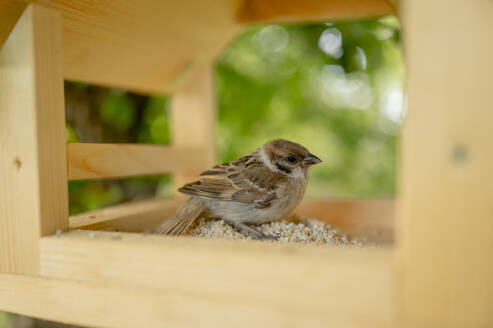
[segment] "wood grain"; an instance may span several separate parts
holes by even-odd
[[[102,85],[119,87],[146,93],[177,92],[193,75],[195,70],[212,61],[242,28],[238,22],[287,22],[324,21],[336,19],[352,19],[394,13],[394,8],[388,0],[310,0],[306,1],[258,0],[218,0],[214,1],[192,0],[183,1],[177,0],[158,1],[152,0],[123,0],[101,1],[77,0],[37,0],[41,5],[58,10],[62,15],[64,64],[64,75],[66,79]],[[1,46],[29,1],[25,0],[0,0],[0,42]]]
[[[184,87],[174,94],[171,104],[171,115],[172,137],[173,146],[178,147],[200,148],[204,150],[202,161],[199,164],[203,165],[194,172],[181,170],[175,171],[174,182],[177,188],[181,187],[186,183],[194,181],[201,172],[208,169],[216,164],[216,156],[215,149],[216,139],[215,132],[216,110],[215,95],[213,87],[213,72],[212,62],[201,67]]]
[[[396,13],[393,1],[385,0],[324,0],[287,1],[285,0],[245,0],[237,16],[238,21],[242,23],[277,22],[318,22],[326,20],[355,19],[365,17],[376,17]]]
[[[135,144],[101,144],[79,143],[67,143],[68,167],[68,180],[92,179],[168,173],[180,170],[185,172],[199,170],[204,167],[204,151],[197,147],[193,148]]]
[[[493,43],[489,33],[493,28],[493,1],[482,1],[413,0],[402,1],[408,74],[409,107],[403,143],[403,158],[397,236],[399,268],[399,306],[401,318],[408,320],[408,327],[493,327],[492,305],[493,301],[493,178],[490,171],[493,166],[492,110]]]
[[[118,320],[119,325],[131,326],[137,318],[145,318],[147,327],[159,323],[163,326],[173,320],[173,326],[185,326],[199,322],[201,326],[246,326],[291,326],[296,327],[305,326],[326,327],[331,324],[346,327],[389,327],[392,319],[392,251],[388,249],[335,249],[293,245],[283,245],[260,242],[223,241],[192,238],[180,238],[124,233],[76,231],[42,239],[42,276],[74,280],[87,289],[74,290],[65,284],[55,284],[46,293],[36,292],[39,288],[26,289],[9,285],[10,289],[23,295],[44,294],[44,298],[29,301],[27,297],[16,303],[19,307],[46,304],[50,297],[59,298],[70,297],[78,300],[61,306],[56,312],[48,305],[40,315],[61,315],[79,324],[103,326],[110,320]],[[113,285],[124,286],[118,292],[120,299],[116,300],[115,291],[106,293],[106,288]],[[79,315],[74,306],[92,309]],[[147,314],[153,309],[160,309],[159,316]],[[107,315],[102,317],[94,310],[96,306]],[[5,298],[0,291],[0,308]],[[127,311],[130,302],[133,306],[132,311]],[[157,294],[146,293],[152,288]]]
[[[159,198],[130,202],[84,213],[75,215],[69,217],[69,223],[70,229],[111,230],[135,232],[140,232],[154,228],[164,219],[171,215],[184,202],[183,198],[175,197],[171,198]]]
[[[235,22],[234,14],[237,10],[240,0],[222,0],[210,2],[199,0],[180,1],[176,0],[159,1],[151,0],[123,0],[101,1],[77,0],[38,0],[37,3],[58,10],[62,15],[64,63],[64,75],[66,79],[101,85],[119,87],[145,93],[167,93],[179,89],[190,73],[203,63],[212,61],[232,38],[240,31],[240,25]],[[0,0],[0,47],[28,1],[22,0]]]
[[[321,200],[305,199],[294,211],[295,216],[302,217],[315,218],[340,228],[343,232],[355,237],[365,238],[369,241],[383,245],[392,243],[394,230],[394,200]],[[173,214],[187,198],[179,195],[177,197],[162,199],[158,198],[127,203],[68,217],[71,229],[105,230],[113,231],[140,232],[153,229],[164,219]]]
[[[36,5],[30,5],[23,14],[0,52],[0,239],[0,271],[31,274],[37,273],[39,269],[39,255],[38,242],[40,236],[53,233],[58,229],[63,230],[68,227],[68,203],[66,170],[65,128],[61,41],[61,23],[60,16],[52,10]]]
[[[365,238],[370,241],[380,244],[391,244],[394,239],[394,210],[395,204],[394,200],[386,199],[359,199],[355,200],[319,199],[306,199],[295,209],[294,213],[301,217],[314,218],[326,222],[339,228],[344,232],[352,236]]]

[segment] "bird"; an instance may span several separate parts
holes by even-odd
[[[191,197],[174,213],[166,219],[153,231],[157,234],[174,235],[181,235],[198,217],[218,218],[222,219],[244,235],[256,239],[272,239],[276,236],[267,236],[248,224],[260,224],[276,220],[287,216],[300,202],[304,195],[308,181],[308,168],[321,162],[320,158],[312,154],[304,147],[297,143],[283,139],[275,139],[266,143],[251,153],[229,162],[217,165],[201,173],[198,180],[184,185],[178,191]]]

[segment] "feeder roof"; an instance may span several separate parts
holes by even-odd
[[[212,1],[196,0],[108,0],[101,1],[79,0],[42,0],[38,1],[14,0],[0,0],[0,47],[4,43],[15,23],[28,3],[33,2],[55,9],[62,13],[63,38],[64,75],[66,79],[110,86],[120,87],[148,93],[161,93],[175,91],[194,69],[202,63],[211,61],[240,30],[241,24],[255,22],[302,22],[377,16],[393,13],[394,9],[391,0],[307,0],[301,1],[279,0],[216,0]]]

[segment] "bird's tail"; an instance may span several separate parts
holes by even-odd
[[[186,231],[187,228],[193,223],[195,219],[199,217],[207,208],[205,201],[195,197],[191,197],[171,216],[164,220],[154,231],[154,232],[158,234],[173,235],[179,235]]]

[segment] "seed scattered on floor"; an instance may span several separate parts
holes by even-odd
[[[340,232],[338,228],[315,219],[302,219],[295,222],[284,220],[266,223],[255,227],[260,231],[266,235],[279,237],[273,242],[288,243],[297,243],[321,245],[335,246],[360,247],[366,246],[366,241],[356,238],[351,238],[345,234]],[[188,229],[186,234],[192,236],[222,239],[235,239],[246,240],[251,238],[245,236],[233,229],[231,225],[222,220],[214,219],[200,219]]]

